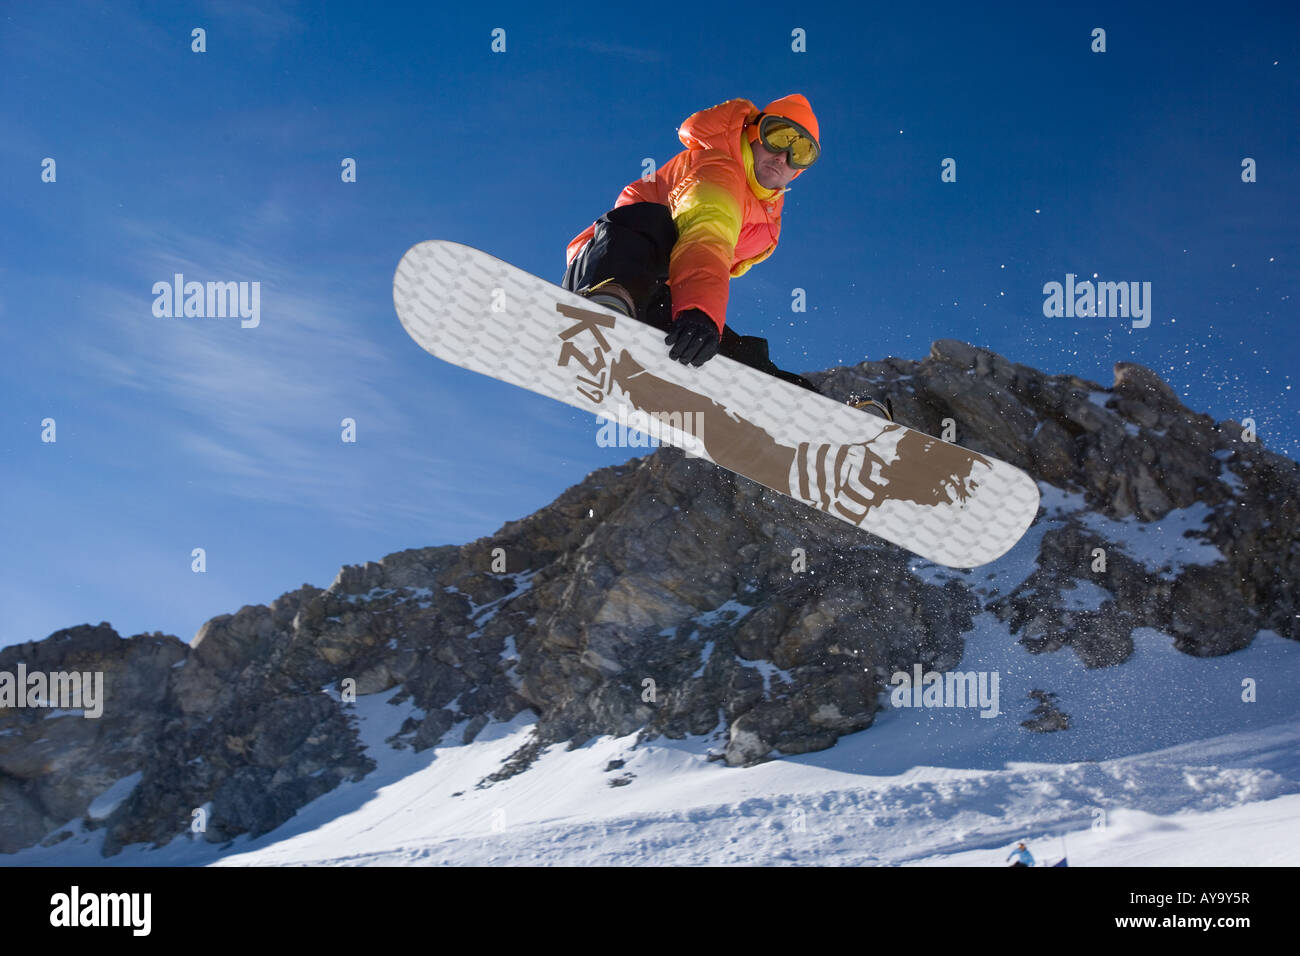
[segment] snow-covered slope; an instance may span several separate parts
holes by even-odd
[[[740,769],[709,760],[705,738],[634,745],[634,739],[597,738],[574,750],[552,747],[528,771],[480,790],[474,786],[527,740],[530,719],[490,726],[470,745],[440,746],[419,754],[384,743],[412,712],[409,704],[390,705],[391,692],[361,698],[352,710],[379,770],[316,799],[277,831],[221,848],[183,837],[156,851],[134,846],[107,860],[100,856],[101,833],[82,831],[55,847],[22,851],[5,862],[50,865],[684,864],[1001,865],[1011,844],[1024,838],[1042,862],[1055,862],[1066,851],[1071,865],[1300,864],[1300,732],[1290,691],[1300,677],[1300,645],[1265,632],[1246,650],[1219,658],[1193,658],[1171,650],[1169,637],[1144,633],[1132,658],[1118,668],[1085,669],[1071,652],[1029,655],[991,615],[982,615],[961,668],[1000,671],[1002,710],[1027,713],[1026,689],[1046,683],[1058,691],[1075,718],[1070,731],[1035,735],[1011,720],[982,719],[976,709],[894,709],[881,712],[874,728],[842,739],[833,749]],[[1259,702],[1233,704],[1244,676],[1259,681]]]

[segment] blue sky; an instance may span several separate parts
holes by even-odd
[[[190,640],[204,621],[399,549],[470,541],[546,504],[593,469],[631,457],[635,450],[598,448],[592,416],[435,360],[409,341],[392,311],[391,277],[402,252],[424,238],[455,238],[558,282],[566,242],[607,208],[648,156],[663,163],[679,149],[674,130],[690,112],[741,95],[761,104],[795,90],[808,96],[821,121],[824,158],[790,190],[778,252],[733,284],[728,322],[743,333],[768,335],[777,364],[801,372],[885,357],[923,358],[933,338],[958,337],[1038,368],[1109,382],[1114,361],[1141,361],[1163,374],[1192,407],[1217,419],[1255,417],[1264,443],[1295,458],[1300,445],[1297,312],[1300,13],[1294,3],[1133,8],[1134,4],[798,5],[689,4],[675,23],[659,4],[615,9],[602,4],[58,4],[0,7],[0,351],[4,364],[0,475],[0,644],[40,638],[63,626],[107,620],[125,634],[161,630]],[[1133,330],[1124,319],[1044,318],[1042,285],[1067,274],[1152,283],[1152,326]],[[178,271],[190,279],[261,282],[261,323],[154,317],[152,286]],[[1089,51],[1092,28],[1107,29],[1107,53]],[[340,182],[342,158],[357,159],[358,182]],[[358,421],[357,443],[339,441],[343,417]],[[942,158],[957,159],[957,183],[940,182]],[[1257,160],[1258,182],[1241,182],[1241,158]],[[192,28],[206,29],[207,53],[190,52]],[[808,312],[791,312],[792,288],[807,290]],[[190,571],[194,547],[206,549],[207,573]],[[506,29],[506,53],[491,52],[491,30]],[[41,442],[42,419],[56,420],[57,443]],[[57,161],[57,182],[40,181],[44,157]],[[806,30],[807,53],[791,52],[793,29]]]

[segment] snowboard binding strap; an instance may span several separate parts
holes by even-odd
[[[886,397],[883,404],[877,400],[871,399],[866,399],[858,402],[852,403],[852,407],[861,409],[872,407],[878,410],[891,424],[894,420],[892,409],[892,402]]]

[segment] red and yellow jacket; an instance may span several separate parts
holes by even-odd
[[[767,190],[754,179],[752,150],[744,126],[758,117],[759,111],[749,100],[737,98],[692,114],[679,129],[679,138],[687,148],[658,168],[652,181],[634,180],[618,196],[615,206],[647,201],[668,205],[679,235],[671,254],[669,276],[674,318],[686,309],[701,309],[722,329],[725,324],[730,278],[742,275],[752,266],[771,255],[780,236],[784,189]],[[570,262],[593,235],[594,223],[568,243],[565,263]]]

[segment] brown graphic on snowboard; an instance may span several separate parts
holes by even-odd
[[[715,462],[781,492],[860,525],[869,510],[890,499],[931,507],[966,501],[978,484],[970,475],[976,462],[992,467],[984,457],[895,424],[885,423],[874,439],[850,444],[802,443],[796,448],[780,444],[769,433],[709,398],[651,374],[624,350],[610,366],[612,382],[618,384],[633,406],[650,416],[694,413],[706,453]],[[883,436],[903,431],[894,448],[894,460],[887,461],[870,447]],[[797,462],[798,482],[792,488],[791,471]]]
[[[931,507],[966,501],[978,485],[971,473],[976,463],[992,468],[987,458],[887,421],[873,439],[848,444],[802,443],[796,447],[781,445],[765,430],[709,398],[651,374],[623,349],[611,364],[606,359],[613,350],[604,332],[615,328],[617,319],[610,314],[557,303],[556,309],[576,322],[559,335],[563,342],[556,364],[562,367],[576,361],[589,375],[577,375],[578,391],[595,404],[601,404],[617,383],[634,407],[652,418],[700,422],[697,436],[709,458],[720,465],[813,506],[860,525],[870,509],[890,499]],[[896,431],[903,432],[896,442],[880,442],[881,449],[892,448],[893,461],[887,461],[870,446]]]

